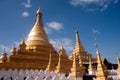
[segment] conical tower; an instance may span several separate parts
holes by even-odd
[[[97,61],[97,66],[96,79],[93,80],[107,80],[107,76],[106,75],[108,74],[106,74],[104,66],[101,59],[101,56],[98,49],[98,45],[96,44],[95,43],[96,49]]]
[[[42,19],[42,14],[39,8],[36,13],[36,17],[35,22],[32,29],[29,34],[26,41],[26,47],[27,51],[32,51],[33,50],[37,52],[44,52],[42,51],[46,52],[47,55],[49,55],[49,50],[48,50],[51,46],[51,50],[54,51],[55,51],[52,46],[49,42],[49,41],[44,29]]]
[[[15,44],[11,50],[11,55],[16,55],[16,49]]]
[[[35,46],[36,47],[42,45],[50,45],[46,34],[43,27],[42,18],[42,14],[39,8],[36,13],[36,17],[34,25],[28,36],[27,40],[26,41],[27,49],[32,48]]]
[[[83,66],[83,62],[81,56],[79,54],[79,64],[80,76],[83,77],[85,73],[85,69],[87,69]]]
[[[59,58],[58,63],[56,67],[55,72],[60,73],[64,73],[69,74],[70,70],[71,64],[72,61],[68,59],[68,57],[66,53],[66,51],[63,46],[62,44],[60,47],[59,54]]]
[[[73,76],[75,80],[82,80],[84,73],[82,69],[84,68],[81,66],[79,66],[79,61],[78,63],[79,60],[76,55],[77,54],[73,54],[74,58],[73,57],[73,62],[70,75]]]
[[[21,51],[25,51],[26,49],[26,44],[24,40],[24,39],[23,37],[19,45],[19,50]]]
[[[63,47],[63,45],[60,46],[59,54],[62,55],[67,56],[66,53],[66,51]]]
[[[81,58],[81,60],[84,62],[88,62],[89,61],[88,58],[89,55],[82,45],[80,40],[78,31],[76,29],[76,43],[72,54],[77,54],[76,55],[78,58],[80,54]],[[71,55],[69,58],[70,58],[70,59],[74,57]],[[71,57],[71,56],[72,56],[73,57]]]
[[[51,65],[55,67],[56,67],[57,61],[58,63],[58,58],[59,56],[53,47],[52,44],[50,44],[47,36],[43,27],[42,18],[42,14],[39,8],[36,13],[36,17],[35,22],[32,29],[29,34],[26,41],[24,41],[24,39],[21,41],[19,45],[19,49],[18,50],[12,49],[12,54],[14,55],[10,55],[7,60],[8,62],[8,64],[4,65],[4,67],[13,69],[44,69],[44,71],[47,67],[49,60],[49,52],[50,54],[49,50],[51,49],[52,61]]]
[[[44,63],[46,66],[49,60],[49,49],[51,49],[51,53],[52,57],[50,58],[54,57],[53,61],[54,61],[52,65],[54,65],[54,67],[57,63],[58,59],[58,55],[54,48],[53,47],[51,43],[50,44],[47,36],[45,32],[42,20],[42,14],[39,8],[36,13],[36,17],[35,22],[32,29],[29,34],[26,41],[26,51],[30,52],[34,52],[35,54],[39,54],[44,61],[46,61]]]
[[[60,73],[62,72],[62,67],[64,66],[60,63],[62,63],[61,58],[61,54],[59,54],[59,57],[58,64],[57,64],[55,72]]]
[[[81,49],[83,48],[80,41],[79,35],[77,29],[76,31],[76,41],[75,48],[76,56],[80,54]]]
[[[52,64],[52,57],[51,50],[50,48],[49,60],[46,70],[51,71],[55,70],[54,69],[54,66]]]
[[[63,63],[62,60],[63,57],[65,60],[66,54],[66,52],[64,48],[63,49],[63,45],[61,45],[60,48],[59,53],[59,57],[58,64],[57,64],[55,72],[60,73],[64,72],[63,67],[65,66],[61,63]]]

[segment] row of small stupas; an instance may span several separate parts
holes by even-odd
[[[88,62],[89,62],[89,67],[88,71],[91,72],[93,71],[93,67],[92,63],[97,62],[97,66],[96,79],[94,80],[108,80],[107,76],[106,69],[101,59],[100,53],[99,52],[97,47],[96,45],[96,50],[97,58],[92,58],[92,55],[88,53],[87,52],[81,44],[79,37],[78,31],[76,31],[76,42],[75,47],[71,55],[69,57],[66,53],[65,49],[61,45],[59,52],[57,52],[49,41],[47,36],[43,27],[42,18],[42,14],[40,10],[39,8],[36,13],[36,17],[34,25],[28,36],[26,42],[23,38],[19,45],[19,47],[17,50],[14,45],[11,51],[11,54],[8,58],[5,52],[3,53],[2,54],[0,58],[0,69],[6,69],[4,70],[12,69],[12,70],[16,69],[21,70],[19,69],[27,70],[25,69],[41,70],[41,69],[50,71],[54,71],[57,73],[63,73],[68,74],[74,77],[75,78],[82,78],[86,73],[86,69],[87,69],[84,65],[83,67],[83,63]],[[119,67],[119,71],[120,73],[120,69]],[[120,67],[120,64],[119,65]]]

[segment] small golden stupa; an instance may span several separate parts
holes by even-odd
[[[102,61],[100,53],[98,49],[98,45],[96,44],[95,43],[96,48],[97,62],[97,67],[96,78],[93,80],[110,80],[106,78],[109,77],[107,76],[107,74],[108,76],[107,71]]]

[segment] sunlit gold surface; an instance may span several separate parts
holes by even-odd
[[[105,67],[103,63],[102,64],[101,56],[98,50],[98,47],[96,45],[96,49],[97,61],[98,65],[97,66],[96,79],[93,80],[107,80],[107,75]]]
[[[83,65],[84,62],[88,62],[89,60],[89,55],[82,45],[79,38],[78,31],[76,31],[76,42],[75,47],[72,54],[69,57],[66,53],[65,49],[61,45],[59,52],[57,52],[49,41],[44,29],[42,21],[42,14],[39,8],[38,11],[36,13],[36,17],[35,22],[32,29],[27,37],[27,40],[22,39],[22,40],[19,45],[19,47],[17,50],[14,45],[11,51],[11,54],[8,58],[4,55],[5,56],[1,55],[7,59],[1,60],[2,62],[0,64],[0,69],[24,69],[22,70],[29,69],[36,69],[40,70],[41,69],[45,70],[45,69],[49,71],[54,71],[58,73],[64,73],[69,74],[74,77],[83,77],[83,76],[85,73],[85,69],[86,69]],[[104,78],[104,73],[102,71],[103,69],[101,65],[101,62],[98,62],[98,70],[100,70],[100,73],[97,73],[97,75],[101,74]],[[93,61],[97,60],[95,59],[93,59],[91,55],[92,62]],[[0,59],[4,59],[2,58],[0,58]],[[99,55],[98,58],[99,60]]]
[[[29,34],[27,39],[26,42],[27,47],[37,45],[48,45],[49,46],[50,45],[46,34],[43,27],[42,19],[42,15],[39,9],[36,14],[36,19],[33,27]]]
[[[87,52],[82,45],[79,37],[78,31],[76,29],[76,43],[73,51],[72,54],[76,54],[77,58],[78,57],[80,56],[82,61],[84,62],[82,63],[86,63],[87,62],[88,64],[89,60],[89,55],[91,55],[91,57],[92,61],[95,62],[96,62],[96,59],[94,58],[92,58],[92,55]],[[69,59],[72,59],[74,57],[71,55],[70,54]]]
[[[118,73],[116,74],[120,75],[120,60],[117,54],[117,58],[118,68]]]

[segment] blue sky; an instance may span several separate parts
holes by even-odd
[[[1,0],[0,3],[0,53],[2,53],[4,48],[6,48],[6,52],[9,54],[11,48],[15,43],[17,47],[17,44],[21,41],[22,37],[26,38],[32,27],[34,23],[36,10],[40,7],[41,10],[43,14],[43,19],[44,27],[46,31],[50,41],[54,46],[57,51],[61,44],[62,43],[67,52],[67,54],[71,54],[73,47],[75,44],[75,30],[77,29],[79,32],[79,34],[81,42],[85,49],[95,57],[96,56],[95,51],[94,43],[94,39],[96,36],[99,47],[99,49],[103,58],[107,58],[110,61],[115,63],[116,60],[115,53],[117,53],[120,55],[120,5],[120,1],[118,0]]]

